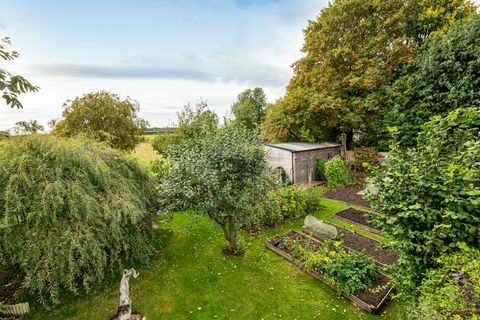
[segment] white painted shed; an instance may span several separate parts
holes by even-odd
[[[284,169],[286,174],[294,184],[310,183],[316,180],[316,158],[321,157],[327,160],[337,155],[340,155],[342,145],[328,142],[318,143],[294,142],[291,143],[269,144],[266,145],[266,150],[267,160],[270,166],[274,169],[280,167]]]

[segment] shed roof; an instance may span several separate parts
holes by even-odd
[[[295,142],[291,142],[291,143],[269,144],[267,144],[267,146],[292,152],[292,153],[299,152],[321,149],[336,147],[340,147],[342,145],[338,144],[329,142],[317,143]]]

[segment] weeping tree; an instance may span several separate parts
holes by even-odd
[[[89,140],[73,140],[44,135],[29,135],[7,139],[0,147],[0,267],[17,271],[23,280],[22,286],[42,304],[58,303],[61,295],[65,292],[77,293],[92,288],[103,279],[108,271],[125,267],[126,261],[138,263],[144,261],[154,250],[149,232],[152,218],[157,209],[154,181],[136,161],[120,152]]]
[[[163,181],[160,188],[161,204],[170,210],[182,210],[193,209],[208,216],[222,227],[225,238],[229,244],[224,253],[241,254],[243,250],[239,247],[238,238],[239,230],[244,226],[256,220],[259,211],[254,209],[255,204],[259,203],[265,195],[268,187],[267,171],[268,167],[266,161],[264,148],[256,134],[246,129],[230,126],[209,133],[202,137],[177,146],[170,152],[169,159],[172,164],[168,175]]]

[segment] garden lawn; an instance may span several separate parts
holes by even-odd
[[[150,265],[139,268],[140,274],[139,279],[131,279],[131,294],[133,302],[133,309],[143,312],[149,320],[178,319],[348,319],[376,319],[380,317],[370,315],[358,310],[348,301],[340,297],[332,290],[264,247],[265,240],[269,237],[292,228],[300,231],[303,219],[289,223],[281,227],[269,230],[264,234],[256,238],[243,234],[247,249],[246,256],[240,258],[224,257],[220,250],[224,243],[221,229],[206,218],[194,219],[188,214],[180,212],[166,228],[173,231],[161,255],[155,258]],[[116,311],[118,295],[118,285],[114,282],[96,295],[69,299],[53,311],[45,311],[34,313],[28,320],[49,319],[109,319]],[[347,205],[326,199],[321,201],[326,208],[316,214],[317,217],[340,224],[331,218],[336,212],[345,209]],[[381,313],[381,319],[400,319],[401,310],[397,304],[391,303]]]

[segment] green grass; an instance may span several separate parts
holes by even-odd
[[[264,247],[265,240],[269,237],[292,228],[300,231],[302,219],[288,223],[278,228],[269,230],[264,234],[256,238],[243,234],[247,248],[246,256],[238,258],[226,257],[221,253],[221,248],[224,244],[221,229],[205,217],[195,221],[188,214],[177,214],[171,223],[164,227],[173,231],[171,236],[161,255],[155,258],[150,265],[140,268],[140,277],[130,281],[134,309],[143,312],[149,320],[164,319],[330,319],[376,319],[381,317],[369,315],[358,310],[348,301],[340,297],[332,290]],[[107,319],[115,313],[118,299],[118,285],[114,283],[96,295],[70,299],[53,311],[35,313],[27,319],[89,319]],[[330,221],[333,214],[347,207],[345,204],[330,200],[322,200],[324,209],[317,213],[317,217]],[[396,303],[391,303],[382,313],[381,319],[400,319],[401,309]]]

